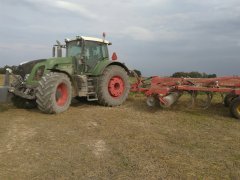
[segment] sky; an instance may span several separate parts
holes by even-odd
[[[110,54],[116,52],[118,56],[118,60],[123,62],[131,69],[138,69],[146,76],[156,75],[167,76],[179,71],[183,71],[187,72],[194,71],[205,72],[210,74],[214,73],[219,76],[230,75],[240,75],[240,0],[120,0],[116,1],[110,0],[6,0],[0,0],[0,66],[9,65],[17,65],[25,61],[51,57],[52,51],[52,46],[58,39],[63,43],[65,38],[73,38],[78,35],[98,37],[101,38],[104,31],[106,34],[106,39],[114,43],[110,48]]]

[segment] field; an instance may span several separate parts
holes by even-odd
[[[222,105],[219,97],[214,98],[213,105],[207,110],[187,108],[187,96],[170,109],[164,110],[157,108],[149,109],[145,103],[145,97],[139,94],[131,94],[128,99],[122,106],[113,108],[100,106],[96,103],[79,102],[75,101],[67,112],[57,115],[49,115],[43,114],[36,109],[32,110],[18,109],[11,105],[0,105],[0,179],[162,179],[240,179],[240,122],[230,117],[228,109]]]

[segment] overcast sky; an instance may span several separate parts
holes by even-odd
[[[111,0],[0,0],[0,67],[6,64],[11,65],[16,65],[24,61],[50,57],[52,45],[57,39],[63,41],[66,37],[71,38],[79,35],[101,37],[104,31],[107,35],[106,39],[114,43],[110,48],[110,52],[116,51],[119,59],[127,64],[130,68],[141,70],[144,75],[170,75],[177,71],[196,71],[210,73],[215,73],[218,75],[240,75],[240,0],[119,0],[117,1]]]

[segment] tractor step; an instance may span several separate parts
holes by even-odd
[[[87,97],[87,100],[90,101],[94,101],[98,100],[97,93],[95,92],[94,79],[95,78],[89,78],[88,76],[84,75],[79,75],[77,76],[79,88],[78,96],[81,97]]]
[[[93,89],[95,87],[93,86],[88,86],[88,89]]]
[[[90,78],[88,78],[87,81],[88,86],[87,89],[88,89],[87,98],[88,101],[94,101],[98,100],[97,94],[94,90],[95,88],[93,84],[94,79]]]
[[[87,95],[87,100],[90,101],[94,101],[98,100],[97,93],[95,92],[88,92]]]

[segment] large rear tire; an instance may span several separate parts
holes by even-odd
[[[67,75],[62,73],[50,72],[51,73],[44,75],[40,81],[39,80],[39,85],[37,89],[36,95],[37,99],[36,101],[38,105],[39,110],[45,113],[50,114],[60,113],[66,111],[69,107],[71,102],[72,94],[72,89],[71,82]]]
[[[99,79],[97,91],[98,99],[99,104],[106,106],[111,106],[109,107],[117,106],[121,105],[126,99],[128,97],[130,86],[127,73],[122,67],[114,65],[107,67],[104,71],[102,75]]]

